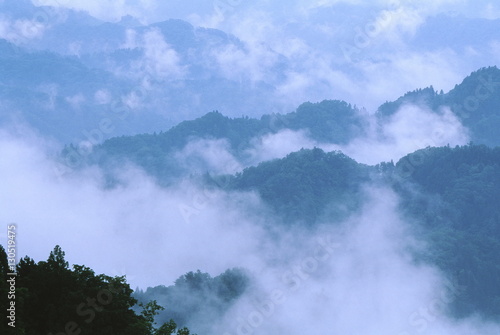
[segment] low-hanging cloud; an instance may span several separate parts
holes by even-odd
[[[398,212],[398,198],[394,192],[383,186],[366,186],[363,208],[344,222],[325,222],[309,230],[276,224],[257,194],[216,190],[185,180],[166,188],[160,188],[138,168],[123,166],[118,176],[120,182],[115,188],[105,188],[102,172],[96,168],[74,171],[63,170],[55,158],[57,148],[33,134],[25,131],[22,136],[3,129],[0,133],[0,172],[4,178],[3,191],[0,196],[0,221],[18,223],[19,255],[27,254],[38,260],[44,260],[56,243],[61,245],[70,263],[85,264],[97,271],[113,275],[126,274],[133,286],[167,285],[180,275],[197,268],[215,275],[235,266],[246,268],[252,277],[252,285],[230,310],[218,320],[211,320],[212,334],[259,334],[278,333],[301,334],[311,332],[396,334],[498,334],[497,325],[484,323],[479,318],[457,321],[446,316],[447,306],[455,296],[463,293],[463,288],[451,282],[432,265],[415,262],[412,251],[422,251],[425,245],[413,238],[408,224]],[[198,140],[187,145],[178,155],[202,155],[201,150],[212,156],[228,148],[226,141]],[[282,141],[293,133],[280,133]],[[272,227],[272,235],[266,227]]]
[[[41,38],[46,29],[46,26],[35,20],[21,19],[15,19],[15,20],[1,16],[0,17],[0,38],[4,39],[14,44],[19,45],[23,45],[27,43],[32,39]]]
[[[65,170],[61,164],[51,159],[43,140],[35,136],[28,140],[14,136],[3,130],[0,135],[0,151],[3,157],[0,167],[4,180],[0,197],[0,221],[18,223],[19,255],[29,255],[37,260],[44,260],[56,244],[61,245],[71,263],[88,265],[98,272],[114,275],[127,274],[131,283],[142,287],[170,283],[183,273],[200,268],[215,275],[230,267],[249,264],[254,257],[251,251],[258,238],[239,240],[241,236],[255,236],[260,234],[255,226],[250,226],[231,202],[240,203],[249,202],[252,197],[240,198],[234,195],[230,200],[225,194],[198,187],[187,181],[175,187],[163,190],[141,171],[132,167],[124,169],[120,177],[121,186],[105,190],[102,173],[97,168],[78,172]]]
[[[187,72],[186,66],[182,64],[182,60],[177,51],[166,42],[164,36],[158,28],[151,28],[143,33],[139,33],[132,29],[127,30],[124,42],[121,47],[124,49],[139,49],[143,53],[139,59],[131,61],[129,67],[125,68],[117,68],[113,69],[114,72],[125,76],[131,76],[144,81],[158,80],[163,81],[171,81],[184,79]]]
[[[191,173],[200,175],[206,173],[210,173],[218,175],[225,174],[233,174],[242,170],[243,166],[231,152],[230,145],[226,139],[212,140],[214,139],[197,139],[189,142],[179,151],[174,154],[175,160],[178,165]]]
[[[407,154],[426,147],[452,146],[468,144],[469,138],[468,131],[448,107],[441,108],[439,112],[434,112],[427,108],[414,105],[404,105],[385,123],[381,125],[380,130],[372,131],[368,136],[355,139],[345,146],[337,147],[348,155],[363,163],[372,164],[392,160],[396,161]]]
[[[352,139],[346,144],[339,144],[322,142],[313,139],[308,129],[296,130],[285,129],[276,133],[263,135],[252,140],[250,147],[244,151],[245,166],[258,164],[263,161],[284,157],[289,153],[303,148],[310,149],[316,147],[320,148],[327,152],[339,150],[360,163],[374,165],[381,162],[396,161],[409,153],[428,147],[463,145],[469,143],[469,131],[451,111],[448,107],[442,107],[439,111],[435,112],[424,106],[410,105],[403,105],[390,117],[379,125],[374,115],[364,115],[367,124],[371,125],[363,135]]]
[[[279,244],[274,252],[273,260],[267,263],[268,267],[255,276],[256,286],[225,316],[225,322],[215,326],[214,332],[228,335],[239,334],[258,334],[281,333],[293,334],[316,333],[349,334],[387,334],[402,335],[425,334],[495,334],[499,329],[497,325],[484,323],[478,318],[456,321],[446,316],[447,305],[457,296],[464,293],[461,285],[447,281],[444,275],[431,266],[414,262],[410,250],[422,247],[411,238],[407,225],[398,214],[397,206],[398,200],[396,195],[388,189],[368,187],[365,207],[344,223],[328,223],[315,234],[301,234],[294,239],[287,239],[288,244]],[[276,261],[277,255],[287,255],[286,261]]]

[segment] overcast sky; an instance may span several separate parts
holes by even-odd
[[[310,12],[320,8],[333,8],[345,5],[355,6],[359,10],[367,11],[398,6],[410,11],[416,11],[423,16],[435,14],[441,12],[456,12],[471,17],[480,17],[492,19],[500,18],[500,6],[498,2],[486,0],[467,1],[461,0],[424,0],[420,1],[410,0],[381,0],[371,1],[349,0],[299,0],[281,1],[259,0],[252,1],[244,0],[215,0],[211,1],[197,0],[188,1],[174,0],[161,1],[157,0],[139,0],[133,1],[121,0],[32,0],[34,4],[41,5],[61,6],[89,11],[93,16],[110,21],[118,20],[121,16],[129,14],[137,17],[146,22],[152,23],[172,18],[189,20],[196,24],[198,20],[206,20],[207,26],[210,21],[212,26],[220,28],[225,26],[220,20],[208,20],[217,16],[217,8],[225,8],[225,15],[243,17],[250,11],[264,11],[277,22],[290,22],[307,16]]]
[[[495,19],[500,18],[500,3],[491,1],[440,0],[436,1],[391,0],[363,1],[352,0],[280,1],[259,0],[167,1],[143,0],[139,1],[89,0],[82,1],[54,0],[34,0],[35,4],[57,5],[87,10],[94,16],[104,20],[117,21],[124,15],[130,14],[146,24],[174,18],[186,20],[196,26],[217,28],[234,35],[244,42],[247,52],[242,59],[240,54],[231,54],[230,50],[218,50],[226,53],[221,56],[228,68],[227,73],[246,73],[251,80],[259,79],[269,83],[275,71],[276,52],[286,57],[293,70],[286,73],[286,80],[275,86],[278,99],[276,106],[282,105],[289,109],[305,101],[319,101],[325,99],[341,99],[373,111],[384,101],[396,99],[408,91],[433,85],[437,90],[449,91],[465,77],[480,67],[494,65],[500,60],[500,41],[486,40],[481,50],[469,45],[460,45],[460,50],[447,46],[431,47],[424,42],[423,49],[416,50],[411,39],[426,22],[426,18],[439,14],[476,18]],[[457,37],[451,34],[450,43]],[[279,97],[290,104],[279,102]],[[477,36],[488,39],[492,36]]]
[[[414,264],[404,251],[415,243],[398,208],[400,199],[391,190],[367,186],[362,208],[344,223],[349,229],[340,231],[330,222],[308,234],[284,231],[279,240],[272,240],[262,226],[274,220],[256,193],[227,193],[204,188],[185,181],[164,189],[137,168],[126,166],[119,173],[124,185],[114,188],[103,188],[103,172],[96,167],[69,172],[54,158],[61,148],[31,130],[15,131],[9,127],[0,131],[0,175],[5,176],[0,195],[0,222],[18,224],[18,256],[30,255],[37,261],[45,259],[56,243],[62,246],[70,263],[83,264],[110,275],[126,275],[132,286],[170,285],[179,275],[198,268],[215,276],[230,267],[243,266],[258,275],[257,284],[270,292],[277,287],[286,291],[288,300],[255,334],[275,333],[300,334],[311,332],[310,324],[316,333],[368,334],[408,334],[417,330],[407,322],[409,315],[434,303],[446,284],[438,269]],[[277,1],[265,0],[164,1],[144,0],[33,0],[36,5],[65,6],[89,11],[91,15],[103,20],[116,21],[129,13],[147,24],[173,18],[187,20],[194,25],[221,29],[238,37],[244,46],[243,51],[231,46],[213,51],[223,73],[248,75],[250,80],[275,84],[276,96],[295,107],[306,100],[341,99],[374,110],[380,103],[397,98],[409,90],[430,86],[447,91],[480,66],[494,65],[500,63],[500,39],[493,35],[484,46],[471,46],[460,50],[447,47],[416,49],[407,39],[415,35],[428,17],[441,13],[488,19],[500,19],[500,5],[491,1],[439,0],[408,1],[304,0]],[[372,164],[400,157],[421,147],[462,144],[469,140],[467,131],[447,108],[437,113],[406,105],[380,130],[385,139],[370,134],[342,146],[323,146],[326,150],[339,149],[361,162]],[[174,155],[182,166],[200,158],[217,173],[233,173],[243,167],[231,154],[225,141],[195,140]],[[321,146],[302,132],[285,131],[256,139],[248,152],[255,162],[281,157],[303,147]],[[141,36],[148,67],[157,73],[183,78],[185,65],[154,27]],[[301,290],[289,293],[280,278],[295,266],[307,263],[317,246],[317,238],[327,233],[343,241],[326,260],[316,261]],[[499,334],[496,325],[477,326],[477,320],[454,323],[437,311],[427,329],[434,334]],[[238,315],[252,313],[252,305],[243,299],[229,315],[220,332],[237,328]],[[289,65],[282,81],[273,81],[277,53],[285,57]],[[110,99],[104,90],[94,96],[104,103]],[[336,317],[315,310],[318,305],[321,311],[335,312]],[[352,59],[352,48],[357,48],[356,59]]]

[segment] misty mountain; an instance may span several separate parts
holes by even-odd
[[[166,306],[166,310],[159,312],[156,321],[160,324],[167,322],[171,319],[175,320],[180,326],[186,326],[200,333],[206,332],[210,329],[210,325],[228,310],[237,299],[240,298],[250,284],[250,279],[247,273],[241,269],[230,269],[213,278],[207,273],[203,273],[199,271],[186,273],[177,279],[173,285],[169,286],[159,286],[147,288],[146,290],[137,290],[133,293],[133,297],[137,299],[139,303],[145,304],[149,301],[155,300],[161,306]]]
[[[227,188],[231,190],[257,190],[260,196],[283,220],[286,225],[298,224],[306,226],[313,226],[319,221],[326,218],[339,222],[360,207],[360,187],[369,180],[370,167],[358,163],[352,159],[339,152],[326,153],[320,149],[316,148],[311,150],[302,150],[288,155],[282,159],[262,163],[255,167],[250,167],[237,174],[228,184]]]
[[[452,148],[447,147],[423,149],[409,155],[400,160],[391,172],[393,186],[402,196],[401,209],[416,222],[415,227],[423,238],[431,247],[424,257],[444,270],[448,275],[465,288],[464,294],[457,297],[452,307],[455,314],[460,316],[469,315],[479,310],[488,317],[495,318],[500,311],[500,285],[497,279],[500,274],[500,268],[497,261],[500,256],[500,205],[500,147],[492,149],[484,146],[467,146]]]
[[[361,187],[369,182],[390,185],[401,197],[399,207],[420,243],[427,245],[425,252],[415,250],[413,254],[414,262],[434,265],[444,272],[449,281],[460,287],[462,291],[450,301],[448,312],[457,317],[464,318],[479,312],[485,317],[495,319],[500,310],[500,286],[497,279],[500,273],[497,260],[500,255],[499,205],[500,193],[500,151],[496,148],[470,145],[456,148],[447,147],[422,149],[406,156],[395,164],[391,162],[370,166],[360,164],[339,152],[326,153],[320,149],[304,150],[290,154],[285,158],[262,163],[257,166],[247,168],[234,176],[207,177],[206,182],[212,187],[217,187],[230,192],[255,191],[279,220],[273,220],[275,226],[279,222],[289,229],[297,226],[312,229],[325,222],[340,222],[360,209],[362,201]],[[144,293],[147,299],[167,299],[171,306],[169,317],[175,314],[179,319],[184,317],[180,311],[187,302],[173,303],[176,290],[181,288],[151,288]],[[268,226],[269,231],[274,231],[278,227]]]
[[[2,103],[0,109],[0,122],[4,125],[26,125],[49,137],[68,142],[77,142],[98,143],[113,133],[130,134],[140,129],[151,129],[143,126],[154,122],[159,122],[165,118],[153,114],[141,115],[133,112],[127,105],[127,96],[133,92],[134,87],[128,83],[103,70],[89,68],[76,58],[42,51],[36,52],[29,52],[4,40],[0,40],[0,98]]]
[[[494,279],[499,275],[496,260],[500,254],[498,219],[500,215],[498,203],[500,184],[500,158],[498,150],[482,146],[466,146],[453,148],[446,147],[424,149],[404,157],[396,163],[382,163],[376,166],[360,164],[340,152],[326,153],[318,148],[291,153],[284,158],[260,163],[256,166],[246,168],[233,176],[205,176],[205,181],[210,185],[228,191],[255,191],[276,216],[288,227],[295,225],[313,227],[324,221],[341,221],[358,210],[362,200],[361,187],[369,181],[389,184],[402,198],[401,209],[413,224],[419,238],[430,246],[429,252],[415,256],[417,260],[435,264],[446,273],[448,277],[466,287],[464,294],[456,298],[452,307],[453,313],[458,316],[466,316],[478,311],[490,317],[499,311],[500,288]],[[236,153],[248,145],[251,138],[262,131],[273,132],[261,124],[269,125],[269,115],[259,120],[247,118],[231,119],[214,112],[196,120],[185,122],[162,134],[118,138],[107,141],[96,151],[103,150],[102,156],[112,167],[115,157],[133,157],[133,161],[156,177],[172,177],[172,171],[165,169],[165,161],[194,138],[215,139],[228,139],[229,149]],[[322,139],[321,128],[332,123],[322,122],[324,106],[348,106],[344,102],[325,102],[318,104],[304,104],[295,114],[280,116],[281,126],[291,126],[302,110],[307,110],[309,118],[318,117],[317,121],[308,123],[322,126],[308,128],[309,132]],[[347,115],[357,115],[351,108],[351,113],[339,113],[339,117]],[[335,120],[333,109],[329,115]],[[482,259],[472,265],[473,259]],[[177,167],[172,160],[170,166]]]
[[[191,329],[200,335],[279,334],[386,334],[495,335],[500,333],[500,69],[500,5],[487,0],[424,3],[411,1],[201,1],[3,0],[0,5],[0,222],[8,223],[8,235],[0,233],[0,309],[15,315],[17,330],[3,321],[0,334],[77,334],[190,335]],[[60,244],[76,264],[71,267]]]
[[[499,141],[496,130],[500,119],[498,112],[500,89],[497,84],[500,79],[500,71],[495,66],[475,71],[448,93],[437,92],[431,87],[410,92],[393,102],[387,102],[380,107],[374,118],[361,109],[346,102],[325,100],[319,103],[303,103],[293,112],[285,114],[265,114],[259,119],[248,117],[232,118],[225,116],[218,112],[211,112],[200,118],[190,121],[184,121],[165,132],[117,137],[108,140],[92,148],[92,152],[76,143],[65,150],[63,158],[69,166],[79,166],[83,164],[96,164],[110,168],[129,162],[142,168],[151,175],[164,183],[172,182],[172,178],[190,174],[219,173],[196,152],[188,157],[186,164],[179,164],[179,156],[175,153],[188,150],[193,142],[204,140],[215,141],[237,160],[242,167],[254,165],[258,163],[252,155],[255,145],[267,138],[287,130],[301,132],[317,145],[337,145],[339,149],[357,140],[366,138],[373,130],[378,133],[372,141],[388,141],[381,130],[390,125],[397,112],[399,118],[406,118],[405,113],[413,112],[403,107],[412,106],[441,115],[443,109],[449,108],[458,121],[463,123],[470,139],[476,144],[498,145]],[[435,129],[433,136],[443,144],[447,144],[443,129]]]
[[[274,88],[263,80],[247,80],[242,72],[233,74],[233,70],[224,63],[227,58],[232,59],[234,52],[236,62],[250,52],[238,38],[219,30],[194,26],[184,20],[172,19],[148,25],[142,25],[129,16],[116,23],[99,21],[84,12],[47,6],[36,7],[29,1],[8,1],[3,4],[5,23],[14,26],[16,22],[23,23],[28,28],[18,31],[14,29],[3,37],[28,53],[47,52],[63,57],[70,56],[86,67],[113,76],[113,83],[103,81],[98,89],[107,91],[109,101],[101,101],[102,106],[86,105],[90,112],[89,120],[82,124],[78,114],[66,106],[58,112],[72,118],[71,124],[82,126],[76,129],[53,131],[40,127],[41,132],[64,142],[89,139],[81,134],[99,127],[99,122],[110,115],[97,115],[102,107],[113,110],[118,102],[135,100],[126,107],[134,110],[132,117],[114,122],[118,126],[116,134],[131,134],[127,127],[134,125],[135,131],[147,132],[158,131],[194,116],[201,116],[208,110],[222,109],[233,115],[249,114],[261,108],[273,110],[271,102]],[[67,77],[74,79],[73,85],[79,88],[78,94],[79,100],[92,99],[96,91],[89,92],[94,81],[86,82],[83,76]],[[33,109],[17,100],[17,108],[23,113],[29,113]],[[44,81],[57,86],[64,86],[64,82],[47,76]],[[283,64],[278,62],[272,69],[277,72]],[[67,98],[62,94],[55,94],[60,99]],[[136,125],[147,125],[142,131]],[[134,117],[141,112],[142,118]],[[103,134],[108,139],[111,134]],[[29,35],[25,30],[34,32]],[[276,52],[274,57],[281,57]],[[31,126],[39,127],[36,123]]]
[[[374,166],[360,164],[340,152],[326,152],[318,148],[300,150],[282,158],[256,164],[248,160],[249,150],[255,147],[257,139],[276,135],[283,131],[301,131],[321,143],[346,144],[371,131],[370,119],[360,110],[343,101],[324,101],[320,103],[304,103],[294,113],[265,115],[258,119],[246,117],[229,118],[216,111],[191,121],[185,121],[165,132],[113,138],[94,148],[89,156],[82,156],[74,146],[67,147],[63,156],[80,155],[80,162],[99,165],[107,170],[112,180],[114,167],[133,163],[165,185],[174,184],[179,177],[206,174],[201,180],[208,185],[229,192],[256,192],[274,216],[286,226],[314,227],[325,221],[342,221],[360,209],[362,202],[362,187],[368,182],[388,184],[402,197],[401,209],[413,224],[413,228],[421,240],[429,245],[429,252],[415,255],[417,261],[437,265],[452,280],[466,286],[465,293],[455,299],[451,309],[455,315],[463,317],[478,311],[489,318],[499,311],[500,288],[494,280],[498,270],[494,260],[499,256],[498,232],[498,199],[500,159],[497,148],[471,145],[453,148],[447,147],[422,149],[402,158],[396,164],[384,162]],[[404,106],[411,105],[440,114],[440,109],[449,106],[456,117],[467,126],[473,140],[493,145],[498,143],[498,133],[485,131],[482,125],[496,125],[498,92],[496,86],[499,70],[495,67],[479,69],[448,93],[437,92],[431,87],[410,92],[396,101],[383,104],[375,116],[380,128],[398,113],[405,113]],[[220,175],[200,156],[181,157],[179,153],[198,141],[214,141],[241,162],[246,162],[241,171],[233,175]],[[467,108],[465,101],[478,101],[478,105],[465,116],[460,107]],[[471,266],[472,259],[482,259]]]
[[[493,318],[500,312],[500,285],[496,279],[500,274],[497,260],[500,256],[500,205],[500,151],[498,147],[493,149],[483,146],[466,146],[453,148],[448,147],[423,149],[404,157],[396,163],[383,163],[373,167],[363,166],[340,153],[324,153],[321,149],[305,150],[288,155],[285,159],[262,163],[256,167],[247,168],[223,186],[235,190],[256,190],[262,199],[282,217],[286,225],[297,223],[309,227],[325,221],[339,222],[359,208],[361,200],[360,189],[367,181],[389,183],[402,199],[400,207],[413,225],[414,230],[422,241],[430,246],[427,253],[416,255],[416,260],[429,262],[441,268],[451,280],[463,286],[465,291],[452,302],[452,311],[456,316],[464,317],[479,311],[485,316]]]
[[[93,152],[87,156],[85,152],[81,154],[78,147],[73,146],[67,147],[62,157],[70,162],[95,164],[110,167],[130,162],[141,167],[150,174],[157,177],[164,183],[171,181],[172,177],[179,177],[191,172],[182,167],[175,155],[177,151],[181,150],[192,141],[199,140],[222,140],[227,141],[229,151],[240,160],[249,164],[248,150],[253,146],[253,142],[262,136],[274,134],[284,130],[306,131],[310,137],[320,142],[345,144],[356,137],[363,135],[368,126],[362,112],[344,101],[324,101],[320,103],[304,103],[294,112],[283,115],[279,114],[263,115],[259,120],[247,117],[231,118],[224,116],[218,112],[211,112],[200,118],[190,121],[185,121],[165,132],[112,138],[93,148]],[[211,172],[209,167],[200,162],[199,173]]]
[[[371,88],[362,85],[380,86],[365,78],[365,69],[345,60],[345,44],[357,48],[356,57],[377,63],[380,48],[386,47],[384,32],[371,38],[360,46],[357,42],[356,30],[349,26],[355,22],[363,27],[376,19],[365,13],[358,13],[350,5],[342,4],[336,9],[315,9],[311,15],[313,23],[306,25],[289,23],[283,27],[284,32],[295,38],[291,42],[316,50],[307,54],[289,54],[286,48],[269,42],[256,44],[223,30],[197,26],[180,19],[171,19],[143,25],[131,16],[125,16],[117,22],[107,22],[94,18],[85,12],[66,8],[45,6],[37,7],[27,0],[15,1],[2,1],[2,21],[8,29],[1,36],[19,48],[18,52],[32,54],[32,57],[20,57],[19,61],[30,64],[24,73],[17,71],[8,74],[24,76],[39,65],[33,58],[39,53],[61,57],[52,60],[64,69],[69,58],[73,66],[86,67],[87,71],[101,74],[97,82],[91,75],[75,74],[66,78],[73,78],[70,92],[65,91],[67,80],[34,71],[44,83],[41,94],[30,95],[29,100],[13,94],[2,100],[6,110],[15,110],[20,119],[41,132],[64,143],[89,141],[95,144],[113,136],[164,130],[185,120],[200,117],[211,110],[218,110],[229,117],[248,115],[252,117],[275,113],[286,114],[305,100],[320,101],[326,98],[344,100],[362,107],[368,103],[357,95],[371,95]],[[484,58],[494,50],[497,21],[466,18],[449,14],[426,18],[413,34],[406,32],[405,36],[418,51],[439,52],[444,48],[460,54],[471,48],[477,48],[469,54],[486,55],[467,63],[473,68],[488,65]],[[398,91],[392,89],[378,94],[377,102]],[[112,131],[102,131],[101,122],[108,123],[110,118],[113,124]],[[129,110],[126,117],[117,118],[115,110],[125,108]],[[492,131],[487,124],[479,123],[477,131],[482,132],[486,127],[486,135]],[[332,55],[333,59],[316,56],[316,51]],[[465,104],[458,96],[450,99],[453,104]],[[343,26],[326,29],[333,21]],[[332,71],[320,67],[332,63]],[[477,143],[490,143],[486,136]],[[57,127],[58,122],[72,126]],[[387,18],[397,22],[398,16]],[[451,32],[449,26],[458,27]],[[314,90],[309,86],[314,82]]]
[[[393,102],[387,102],[379,107],[377,116],[381,124],[389,117],[406,104],[412,104],[430,108],[435,112],[439,112],[440,108],[448,107],[470,131],[471,140],[475,143],[496,146],[500,145],[498,134],[498,130],[500,127],[500,111],[498,107],[500,104],[500,70],[495,66],[477,70],[458,84],[448,93],[436,92],[432,86],[424,89],[420,89],[407,93],[402,97]]]

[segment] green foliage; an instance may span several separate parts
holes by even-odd
[[[428,253],[420,256],[439,267],[454,281],[465,287],[465,291],[458,295],[453,305],[453,312],[458,316],[464,316],[479,312],[495,319],[500,313],[500,281],[500,266],[498,262],[500,258],[500,147],[492,149],[484,146],[470,146],[452,148],[446,147],[420,150],[401,159],[396,165],[396,169],[407,162],[413,162],[414,168],[413,172],[407,180],[396,179],[394,185],[403,198],[401,208],[409,217],[416,218],[419,225],[415,226],[417,232],[431,247]]]
[[[6,323],[2,322],[2,334],[24,334],[31,335],[68,333],[68,329],[83,335],[147,335],[160,334],[154,327],[154,318],[162,308],[153,301],[146,304],[141,315],[135,314],[132,308],[138,301],[131,296],[132,292],[124,277],[112,277],[101,274],[97,275],[90,268],[76,264],[70,269],[64,253],[60,247],[56,246],[46,261],[34,262],[29,256],[20,260],[17,266],[16,289],[16,327],[15,332],[4,327]],[[0,276],[2,280],[0,284],[0,307],[4,308],[6,303],[6,267],[7,261],[5,250],[0,245]],[[182,334],[186,330],[179,330]]]
[[[196,139],[226,139],[233,155],[241,159],[245,160],[245,151],[250,145],[252,139],[259,136],[278,132],[284,129],[298,130],[302,129],[308,131],[311,137],[319,141],[335,143],[346,143],[351,139],[363,132],[365,125],[359,111],[355,108],[343,101],[324,101],[319,103],[306,103],[300,106],[296,112],[283,115],[279,114],[265,115],[259,120],[247,117],[235,118],[229,118],[216,111],[207,114],[200,118],[190,121],[185,121],[165,132],[158,134],[144,134],[133,136],[116,137],[108,140],[96,147],[88,163],[96,163],[110,170],[127,162],[131,162],[143,168],[150,174],[156,177],[160,183],[167,184],[174,178],[185,175],[185,171],[180,167],[174,156],[175,152],[181,149],[190,141]],[[63,152],[63,156],[75,148],[69,147]]]
[[[325,100],[318,103],[306,102],[299,106],[295,112],[285,115],[285,123],[287,123],[289,128],[294,130],[307,129],[313,139],[323,142],[345,144],[354,138],[363,135],[368,126],[357,108],[352,106],[346,102],[335,100]]]
[[[172,319],[167,322],[166,322],[156,331],[155,335],[170,335],[174,333],[177,328],[177,325]]]
[[[156,301],[157,300],[152,300],[145,305],[141,303],[138,305],[143,308],[141,314],[145,320],[147,324],[148,331],[151,335],[154,331],[155,317],[159,312],[160,311],[165,309],[163,307],[158,305]]]
[[[162,325],[159,329],[155,330],[154,335],[170,335],[174,334],[181,335],[189,335],[191,334],[189,329],[185,327],[181,328],[177,328],[177,325],[172,319]],[[197,334],[192,334],[195,335]]]
[[[178,278],[173,286],[160,286],[149,288],[145,291],[138,291],[134,292],[134,296],[138,301],[143,302],[154,300],[163,306],[168,306],[165,310],[158,310],[158,316],[155,320],[159,323],[168,323],[158,329],[174,329],[178,326],[168,326],[173,321],[168,321],[174,319],[182,326],[191,325],[196,324],[197,328],[203,328],[205,322],[214,320],[231,306],[234,301],[243,294],[249,283],[249,278],[243,270],[239,269],[229,269],[220,275],[213,278],[208,274],[199,271],[193,272],[189,272]],[[184,332],[181,328],[181,333]]]
[[[229,188],[236,190],[257,190],[262,198],[278,214],[289,224],[296,223],[312,225],[320,218],[326,215],[329,220],[339,220],[353,211],[359,204],[360,188],[361,184],[369,180],[369,167],[358,163],[340,152],[325,153],[320,149],[316,148],[311,150],[303,149],[297,152],[289,154],[285,158],[262,163],[255,167],[251,167],[236,175]],[[325,212],[326,208],[330,212]]]

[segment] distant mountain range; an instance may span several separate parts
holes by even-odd
[[[401,210],[413,225],[414,233],[430,245],[428,252],[416,256],[419,260],[434,263],[451,278],[466,288],[465,294],[458,296],[451,307],[455,316],[466,316],[478,311],[493,319],[500,311],[500,285],[496,279],[500,274],[497,260],[500,256],[499,205],[500,176],[499,125],[500,69],[492,67],[481,69],[473,73],[448,93],[436,92],[432,87],[410,92],[396,101],[383,104],[374,117],[378,127],[382,127],[403,105],[416,105],[436,113],[449,106],[454,115],[469,129],[473,145],[422,149],[403,157],[397,163],[385,162],[372,166],[359,163],[338,151],[327,153],[320,149],[304,149],[289,154],[285,157],[250,166],[233,175],[218,175],[207,166],[197,177],[179,161],[178,154],[194,141],[225,141],[227,151],[244,163],[246,150],[254,145],[257,138],[285,131],[302,131],[319,142],[345,144],[369,131],[371,126],[364,111],[343,101],[324,101],[320,103],[304,103],[294,113],[265,115],[258,119],[246,117],[230,119],[217,111],[191,121],[185,121],[165,132],[112,138],[95,147],[92,153],[80,159],[80,166],[98,164],[107,171],[109,180],[113,182],[115,169],[130,162],[142,168],[164,185],[174,183],[181,177],[195,178],[209,187],[219,188],[228,192],[256,191],[269,209],[269,214],[286,226],[295,225],[312,227],[321,222],[338,222],[359,210],[363,198],[361,188],[368,183],[381,183],[389,185],[402,197]],[[78,147],[67,146],[62,158],[78,154]]]
[[[254,164],[248,157],[248,151],[260,138],[287,130],[294,131],[301,131],[317,143],[336,144],[346,144],[373,131],[374,123],[376,129],[381,129],[402,106],[409,105],[417,106],[439,114],[442,108],[449,107],[458,120],[468,129],[470,138],[473,143],[497,146],[500,142],[497,130],[500,126],[500,71],[496,66],[479,70],[473,73],[448,93],[437,92],[431,87],[410,92],[396,101],[383,104],[373,118],[363,110],[342,101],[325,101],[318,103],[304,103],[294,112],[286,114],[267,114],[258,119],[246,117],[236,118],[229,118],[218,112],[211,112],[200,118],[190,121],[185,121],[164,132],[131,136],[115,137],[95,146],[90,154],[88,150],[82,150],[77,144],[69,146],[65,149],[63,159],[71,166],[79,166],[96,163],[108,167],[116,166],[116,162],[124,163],[128,161],[141,167],[164,183],[181,176],[185,176],[193,172],[180,167],[175,153],[183,149],[190,142],[198,140],[227,140],[229,152],[239,160],[244,167]],[[201,170],[212,172],[209,166],[201,166]]]
[[[59,158],[63,173],[71,173],[87,167],[97,168],[104,173],[105,187],[112,188],[122,182],[120,172],[127,166],[139,167],[163,188],[187,180],[207,188],[231,194],[253,192],[262,202],[264,231],[272,232],[272,228],[313,230],[320,225],[337,225],[361,208],[365,200],[363,190],[366,185],[384,185],[396,193],[399,199],[399,212],[416,238],[427,245],[426,251],[413,251],[414,262],[432,264],[464,290],[450,304],[450,312],[459,318],[477,314],[498,322],[500,308],[500,132],[500,70],[495,66],[479,68],[448,92],[437,91],[432,87],[416,89],[395,100],[384,103],[373,114],[350,102],[335,100],[302,103],[293,111],[276,106],[276,90],[293,68],[289,59],[268,46],[263,47],[273,60],[270,66],[271,78],[232,65],[232,57],[248,58],[247,45],[235,37],[220,30],[200,28],[178,19],[143,26],[132,17],[125,17],[118,23],[102,22],[82,12],[48,7],[35,7],[28,1],[0,1],[1,19],[10,23],[22,20],[32,28],[15,31],[19,25],[7,25],[12,29],[0,43],[0,127],[26,123],[40,134],[66,144]],[[402,159],[363,165],[339,150],[324,150],[314,145],[334,148],[357,144],[356,140],[366,138],[384,141],[384,128],[396,118],[411,112],[410,105],[433,115],[447,115],[465,128],[471,143],[461,146],[431,145],[409,150]],[[206,311],[226,311],[251,283],[244,270],[234,269],[214,278],[203,272],[189,272],[169,287],[161,286],[136,292],[135,297],[144,302],[154,298],[174,308],[159,315],[163,319],[174,317],[188,325],[206,316]],[[500,21],[477,20],[477,31],[470,33],[462,23],[472,20],[446,15],[429,19],[421,30],[412,36],[415,49],[425,50],[447,45],[459,53],[470,47],[480,51],[500,27]],[[279,140],[282,148],[295,137],[307,143],[309,148],[295,149],[280,156],[256,158],[252,155],[264,141]],[[464,37],[464,43],[448,35],[450,22]],[[483,39],[475,40],[480,32],[487,32]],[[334,49],[339,52],[338,44],[323,46]],[[209,158],[220,161],[215,168]],[[45,30],[38,38],[37,29]]]
[[[300,74],[300,63],[273,49],[273,45],[262,45],[255,49],[234,36],[220,30],[196,27],[185,21],[174,19],[143,26],[130,15],[115,23],[103,22],[84,12],[52,7],[36,7],[29,0],[0,2],[0,18],[10,30],[4,31],[0,51],[1,68],[0,77],[0,122],[23,121],[41,133],[64,143],[87,141],[99,142],[110,137],[163,131],[185,120],[194,119],[216,109],[232,118],[244,115],[255,117],[265,114],[286,114],[301,104],[297,96],[286,95],[283,90],[294,73]],[[409,39],[415,51],[433,51],[447,48],[456,53],[473,53],[486,56],[477,60],[477,68],[488,65],[492,58],[488,58],[500,25],[499,20],[471,19],[450,15],[429,18]],[[311,46],[342,60],[338,65],[346,77],[360,79],[360,68],[346,63],[340,45],[347,40],[352,32],[340,30],[337,37],[332,37],[314,27],[308,27],[321,36],[322,42]],[[476,109],[475,90],[483,78],[480,71],[440,100],[432,101],[436,105],[443,103]],[[495,123],[486,123],[474,117],[463,122],[476,132],[475,142],[493,144],[489,138]],[[493,86],[487,85],[480,98],[478,110],[467,114],[489,113],[496,100],[494,93],[482,100]],[[316,90],[304,92],[306,99],[319,101],[332,95],[330,87],[326,88],[318,81]],[[312,33],[297,24],[284,27],[293,36],[306,38]],[[338,16],[338,12],[314,13],[318,23]],[[377,45],[361,50],[364,58],[373,59],[371,52],[378,53]],[[103,124],[112,123],[112,130],[102,132]],[[267,63],[259,65],[261,55]],[[262,66],[262,71],[257,71],[254,65]],[[359,101],[347,101],[360,106]],[[381,109],[387,114],[388,105]],[[427,93],[413,93],[414,97]]]

